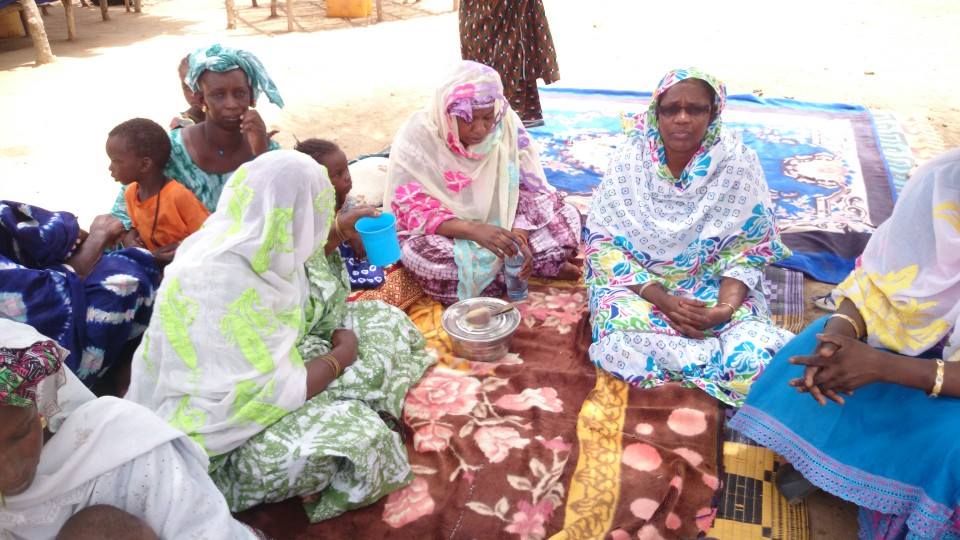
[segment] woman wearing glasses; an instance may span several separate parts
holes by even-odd
[[[779,236],[766,183],[757,155],[743,144],[738,135],[722,127],[721,114],[726,98],[724,85],[710,75],[691,69],[670,71],[657,87],[646,114],[640,115],[626,142],[614,153],[611,166],[596,193],[586,228],[587,283],[590,287],[593,336],[590,357],[596,365],[642,389],[678,380],[697,386],[728,405],[741,405],[751,384],[792,334],[772,324],[764,297],[761,277],[764,266],[790,255]]]

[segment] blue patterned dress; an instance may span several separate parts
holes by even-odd
[[[65,262],[72,255],[80,229],[75,216],[66,212],[51,212],[35,206],[8,201],[0,201],[0,317],[28,324],[70,351],[65,363],[86,385],[91,386],[121,357],[128,343],[141,335],[150,318],[155,291],[159,283],[159,274],[152,256],[148,251],[135,247],[103,255],[86,278],[81,278]]]

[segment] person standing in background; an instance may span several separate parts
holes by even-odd
[[[558,81],[560,77],[555,51],[542,0],[462,0],[460,4],[459,25],[462,58],[479,62],[495,68],[501,76],[506,96],[512,108],[520,115],[526,128],[543,125],[543,116],[537,86],[538,77],[548,84]]]

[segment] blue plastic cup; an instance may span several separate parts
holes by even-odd
[[[355,229],[359,234],[367,255],[367,259],[371,264],[382,267],[394,263],[400,259],[401,252],[396,230],[396,217],[390,213],[381,213],[380,217],[363,217],[356,222]]]

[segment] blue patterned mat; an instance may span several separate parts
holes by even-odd
[[[838,283],[852,270],[854,262],[875,228],[890,215],[898,187],[904,183],[911,164],[910,150],[895,121],[876,121],[869,110],[858,105],[813,103],[782,99],[766,99],[748,95],[730,96],[723,116],[727,126],[740,131],[746,144],[757,151],[764,169],[787,245],[795,252],[782,266],[801,271],[819,281]],[[541,146],[542,157],[549,181],[583,208],[607,167],[609,151],[622,140],[622,117],[645,112],[651,93],[576,89],[541,89],[545,126],[530,130]]]

